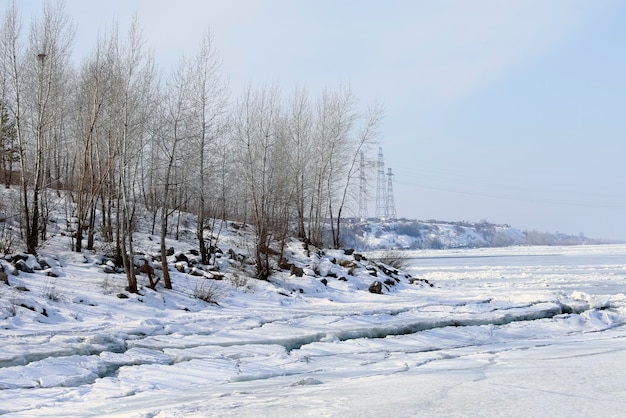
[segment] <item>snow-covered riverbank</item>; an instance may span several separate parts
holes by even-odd
[[[10,416],[280,416],[573,416],[619,416],[625,403],[624,368],[626,355],[626,246],[594,246],[586,247],[527,247],[415,253],[407,272],[433,283],[434,287],[401,285],[391,293],[380,295],[357,289],[353,283],[331,279],[326,286],[293,275],[273,284],[249,279],[245,290],[224,286],[219,307],[190,297],[191,276],[174,274],[174,291],[143,289],[142,294],[123,299],[116,297],[125,284],[123,276],[110,275],[70,253],[60,256],[61,278],[23,274],[10,280],[31,290],[24,294],[2,286],[3,316],[0,320],[0,411]],[[304,293],[286,291],[290,285],[304,287]]]

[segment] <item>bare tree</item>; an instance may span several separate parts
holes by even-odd
[[[34,154],[32,158],[33,164],[31,168],[34,176],[32,188],[32,207],[30,227],[26,235],[27,250],[34,253],[38,245],[38,235],[41,229],[45,232],[47,217],[40,217],[44,213],[45,195],[49,185],[50,173],[49,168],[51,143],[53,139],[53,127],[62,110],[65,75],[68,65],[74,34],[74,30],[64,10],[63,2],[58,2],[54,9],[49,3],[45,3],[42,20],[34,22],[30,34],[30,47],[27,51],[26,60],[26,75],[30,74],[30,79],[36,87],[31,101],[32,105],[31,127],[34,140]]]
[[[351,201],[354,179],[358,173],[357,160],[363,150],[376,139],[378,126],[381,120],[382,112],[379,106],[373,106],[364,116],[357,111],[356,101],[349,87],[343,87],[333,91],[327,90],[323,92],[317,102],[314,121],[308,147],[310,157],[306,171],[308,175],[308,181],[301,184],[308,184],[308,220],[307,237],[314,244],[318,246],[324,245],[324,226],[329,225],[332,238],[332,246],[338,248],[341,244],[341,221],[344,211]]]
[[[197,229],[196,234],[203,263],[208,264],[208,250],[205,241],[205,234],[208,206],[207,198],[211,189],[209,182],[209,174],[214,171],[208,163],[210,148],[216,141],[218,136],[224,134],[225,126],[226,86],[222,79],[221,72],[221,62],[214,48],[211,34],[207,33],[200,43],[199,51],[192,61],[190,68],[189,79],[191,106],[191,127],[195,140],[191,150],[197,150],[198,187],[195,192],[197,196]],[[213,187],[214,202],[221,203],[212,205],[213,210],[208,213],[215,220],[218,216],[220,206],[222,216],[225,209],[224,188],[219,192]],[[213,186],[218,185],[220,182],[213,182]]]
[[[26,138],[25,120],[23,99],[25,84],[22,74],[23,58],[21,53],[25,48],[21,35],[22,28],[15,1],[8,6],[3,18],[2,27],[2,52],[3,74],[3,83],[5,102],[9,104],[9,111],[15,122],[15,129],[18,146],[20,173],[21,195],[21,206],[25,235],[31,237],[31,213],[28,196],[29,192],[25,166]],[[32,252],[35,248],[27,248]]]
[[[17,144],[17,136],[15,126],[15,122],[9,117],[8,107],[4,105],[4,100],[0,99],[0,173],[2,177],[0,181],[4,182],[6,188],[9,188],[13,182],[13,164],[19,161],[19,156]]]
[[[15,122],[15,129],[19,151],[22,217],[27,252],[36,253],[40,233],[45,234],[46,218],[40,215],[45,213],[45,199],[42,199],[50,179],[49,161],[51,146],[55,139],[54,132],[55,121],[59,119],[62,112],[65,76],[67,72],[74,31],[64,10],[63,3],[58,1],[55,6],[45,3],[42,18],[34,21],[30,31],[28,47],[22,37],[21,28],[16,4],[14,1],[8,8],[4,16],[2,39],[3,86],[6,98],[10,97],[10,111]]]
[[[182,58],[180,63],[172,74],[167,84],[165,93],[161,99],[162,105],[160,111],[159,123],[157,129],[157,141],[164,160],[163,165],[164,171],[161,176],[160,195],[160,204],[161,218],[160,241],[161,259],[164,283],[167,290],[172,288],[166,256],[166,240],[169,218],[174,211],[180,209],[172,199],[171,192],[174,187],[182,187],[182,184],[177,184],[175,172],[185,161],[180,150],[185,141],[189,141],[189,133],[187,129],[189,110],[189,89],[187,75],[188,61]],[[155,282],[152,287],[156,286]]]
[[[344,158],[345,167],[345,171],[342,177],[343,181],[339,184],[340,188],[340,192],[336,217],[335,224],[331,224],[331,228],[333,236],[333,246],[338,249],[341,244],[341,240],[340,236],[342,215],[354,184],[353,181],[358,172],[357,167],[357,161],[363,150],[377,139],[378,135],[378,127],[382,119],[383,110],[378,104],[374,104],[367,112],[364,116],[363,124],[354,137],[347,139],[348,146]],[[331,212],[331,223],[332,221],[332,210]]]
[[[302,239],[308,239],[305,226],[306,210],[305,210],[307,199],[310,193],[310,185],[309,170],[311,166],[311,161],[315,159],[312,150],[313,141],[312,137],[313,131],[313,116],[309,96],[306,89],[298,87],[295,91],[289,106],[286,124],[286,134],[289,140],[285,151],[291,153],[291,160],[290,164],[293,169],[294,193],[294,199],[297,228],[297,236]]]
[[[118,247],[126,273],[129,291],[134,292],[138,291],[133,262],[133,233],[135,229],[140,160],[143,150],[147,133],[149,118],[152,113],[155,78],[154,63],[151,56],[144,50],[142,35],[135,15],[129,30],[127,40],[116,48],[116,60],[113,66],[114,74],[114,82],[111,86],[112,112],[110,134],[114,144],[114,152],[117,157],[117,203]]]
[[[76,127],[75,159],[73,165],[75,169],[74,182],[74,200],[76,204],[76,216],[77,220],[76,239],[74,249],[77,253],[82,251],[83,230],[88,227],[89,232],[87,249],[92,250],[95,224],[95,211],[98,200],[106,179],[112,168],[113,160],[102,162],[97,151],[97,141],[106,105],[106,87],[110,64],[106,51],[106,45],[104,41],[99,41],[93,56],[86,60],[82,67],[75,97],[75,104],[77,120]]]
[[[246,200],[251,203],[252,221],[256,231],[255,253],[256,277],[265,281],[271,273],[270,248],[274,233],[273,226],[276,204],[281,193],[278,187],[277,174],[281,168],[278,164],[279,146],[281,142],[278,135],[277,127],[280,120],[280,99],[278,86],[254,90],[250,85],[244,92],[237,104],[233,129],[234,139],[239,143],[241,168],[245,175],[247,186]]]

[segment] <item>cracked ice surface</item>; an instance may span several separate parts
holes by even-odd
[[[378,295],[330,287],[322,293],[281,296],[269,283],[255,283],[252,291],[227,295],[219,306],[202,305],[179,290],[184,283],[174,282],[175,291],[147,292],[122,302],[113,295],[102,295],[100,272],[68,267],[66,279],[78,283],[62,302],[46,304],[47,317],[26,309],[19,316],[0,318],[0,412],[10,416],[188,416],[447,416],[620,416],[626,403],[626,246],[523,248],[413,252],[409,273],[435,284],[435,288],[407,286],[394,293]]]

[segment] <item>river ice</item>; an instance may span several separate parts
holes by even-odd
[[[174,291],[146,289],[126,300],[115,297],[125,279],[104,274],[99,269],[68,254],[59,258],[63,275],[56,280],[37,275],[22,275],[11,280],[32,289],[27,295],[2,286],[0,315],[0,412],[8,416],[107,416],[124,417],[287,416],[397,417],[422,416],[538,416],[567,417],[622,416],[626,400],[626,246],[537,247],[409,252],[410,267],[405,271],[435,286],[405,286],[384,295],[371,294],[347,282],[329,281],[328,286],[291,276],[276,284],[250,280],[245,290],[225,289],[219,306],[208,305],[189,296],[189,276],[174,275]],[[299,285],[305,292],[285,293],[290,284]],[[58,289],[59,300],[49,300],[51,285]]]

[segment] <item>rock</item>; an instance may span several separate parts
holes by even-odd
[[[48,277],[57,278],[59,277],[59,273],[56,271],[52,269],[50,269],[50,270],[46,272],[46,274]]]
[[[395,280],[390,279],[386,279],[384,282],[386,285],[391,286],[395,286],[396,283]]]
[[[169,247],[171,248],[168,248],[166,252],[166,256],[173,256],[175,252],[174,247]]]
[[[178,262],[184,262],[189,263],[189,260],[187,256],[181,252],[175,254],[175,261]]]
[[[347,255],[351,255],[353,254],[355,250],[353,249],[344,249],[344,254]]]
[[[319,281],[326,286],[328,285],[328,282],[326,278],[323,278]]]
[[[291,270],[291,269],[293,266],[293,264],[288,262],[286,258],[282,257],[281,257],[278,262],[278,267],[283,270]]]
[[[9,264],[5,266],[5,273],[15,276],[17,276],[19,275],[19,271],[18,270],[14,264]]]
[[[108,263],[102,265],[101,268],[104,273],[109,274],[115,273],[115,267],[108,264]]]
[[[430,283],[427,279],[416,278],[412,278],[409,280],[409,284],[425,284],[431,287],[434,287],[434,284]]]
[[[293,265],[292,266],[290,271],[291,275],[295,275],[297,277],[303,277],[304,273],[304,269]]]
[[[382,294],[382,283],[379,281],[375,281],[370,285],[368,289],[370,293],[378,294]]]
[[[40,264],[41,269],[45,270],[51,268],[50,264],[47,261],[47,260],[42,257],[41,256],[38,260],[39,266]]]
[[[341,281],[347,282],[348,280],[346,277],[342,276],[343,277],[339,277],[338,280]]]
[[[192,276],[198,277],[202,277],[206,275],[205,274],[204,271],[203,271],[198,268],[194,267],[192,267],[189,272],[188,274]]]
[[[116,295],[118,296],[117,297],[121,299],[127,299],[130,297],[124,293],[120,293]]]
[[[31,254],[20,253],[8,258],[7,260],[14,264],[18,270],[23,271],[28,273],[32,273],[36,270],[42,270],[41,266],[35,256]]]
[[[10,286],[8,276],[4,271],[3,267],[0,264],[0,282],[4,283],[9,286]]]
[[[12,262],[16,264],[17,262],[21,260],[24,261],[28,260],[28,255],[23,253],[19,253],[21,254],[16,254],[11,257],[8,258],[8,261]]]
[[[23,259],[19,259],[15,264],[17,270],[27,273],[34,273],[34,271]]]

